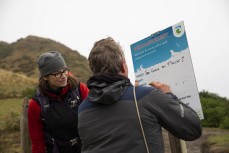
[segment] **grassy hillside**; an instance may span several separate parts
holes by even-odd
[[[49,51],[58,51],[62,54],[65,59],[67,65],[71,70],[75,76],[79,78],[82,82],[86,82],[91,73],[87,63],[87,59],[76,51],[71,49],[64,45],[60,43],[50,39],[38,37],[36,36],[29,36],[25,38],[22,38],[11,44],[6,43],[4,42],[0,42],[0,68],[17,73],[24,74],[29,77],[38,78],[39,76],[38,69],[36,64],[37,58],[40,54]]]
[[[0,69],[0,99],[14,97],[21,97],[23,96],[23,92],[27,90],[27,89],[31,89],[35,88],[35,87],[37,83],[37,79],[33,78],[30,78],[23,74],[16,73],[2,69]]]

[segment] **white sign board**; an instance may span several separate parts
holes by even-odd
[[[131,45],[131,50],[134,68],[136,78],[139,82],[139,85],[147,85],[153,81],[157,81],[165,83],[169,85],[172,91],[180,100],[194,109],[197,113],[201,119],[204,119],[201,105],[197,86],[193,67],[190,53],[187,40],[186,34],[183,21],[179,23],[165,29],[154,34]]]

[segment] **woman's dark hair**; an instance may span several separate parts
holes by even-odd
[[[47,81],[43,79],[43,77],[39,79],[38,85],[38,89],[39,89],[41,94],[44,94],[48,87],[48,82]],[[73,89],[79,85],[79,82],[76,77],[70,74],[69,75],[67,81],[69,86],[70,86],[71,89]]]

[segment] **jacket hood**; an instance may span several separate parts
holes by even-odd
[[[93,76],[88,80],[87,85],[90,90],[90,92],[88,96],[89,100],[94,103],[107,104],[111,104],[117,102],[123,94],[128,86],[132,85],[131,84],[129,79],[121,75],[117,74],[113,75],[97,75]]]

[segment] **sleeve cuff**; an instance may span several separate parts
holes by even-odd
[[[177,96],[170,92],[165,93],[169,95],[170,95],[170,97],[171,95],[174,100],[178,100]]]

